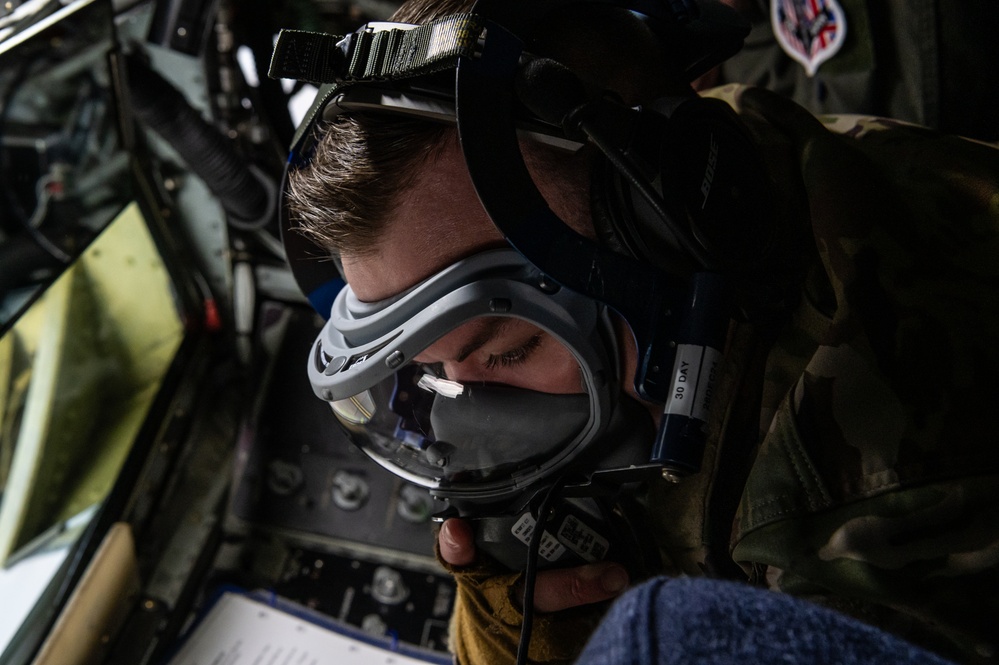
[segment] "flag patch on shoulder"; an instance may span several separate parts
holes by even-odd
[[[847,26],[845,15],[837,0],[771,0],[771,17],[775,36],[786,53],[803,65],[809,76],[814,76],[820,65],[838,52],[842,46],[845,39]]]

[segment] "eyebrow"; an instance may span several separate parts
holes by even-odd
[[[490,318],[484,320],[482,325],[471,340],[461,347],[456,359],[457,362],[462,362],[466,359],[473,353],[492,340],[498,335],[503,327],[507,324],[508,320],[503,318]]]

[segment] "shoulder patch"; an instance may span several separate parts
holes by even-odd
[[[771,0],[771,18],[774,35],[785,52],[805,67],[808,76],[814,76],[819,66],[838,52],[844,43],[847,29],[845,13],[837,0]]]

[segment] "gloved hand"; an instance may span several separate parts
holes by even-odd
[[[455,577],[458,587],[458,594],[451,626],[451,645],[460,665],[501,665],[514,662],[522,623],[523,574],[510,572],[476,550],[472,527],[462,519],[449,519],[442,525],[437,538],[438,558]],[[608,561],[571,568],[538,571],[534,599],[535,614],[529,654],[531,662],[550,665],[573,662],[607,608],[607,601],[619,595],[629,584],[628,574],[623,566]]]

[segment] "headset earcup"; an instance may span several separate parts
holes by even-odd
[[[695,262],[679,248],[675,239],[665,223],[650,209],[635,188],[601,155],[596,155],[592,170],[591,197],[591,211],[598,240],[605,246],[615,252],[652,264],[666,272],[674,274],[688,274],[696,268]]]
[[[657,100],[647,112],[640,141],[629,147],[629,157],[659,190],[662,212],[657,212],[638,191],[607,159],[598,158],[593,170],[592,205],[598,236],[610,247],[675,274],[704,269],[747,274],[760,272],[772,257],[775,237],[772,189],[760,154],[734,111],[721,100],[693,97],[680,99],[673,97]]]
[[[664,189],[675,188],[675,195],[682,199],[692,235],[712,259],[717,269],[738,272],[757,272],[770,258],[775,240],[773,196],[761,155],[732,109],[719,99],[695,98],[683,102],[670,114],[667,134],[662,141],[659,158],[659,173]]]
[[[607,160],[598,154],[594,159],[591,171],[590,206],[594,229],[598,240],[602,245],[615,252],[634,258],[639,258],[620,234],[622,209],[626,204],[614,181],[613,169]]]

